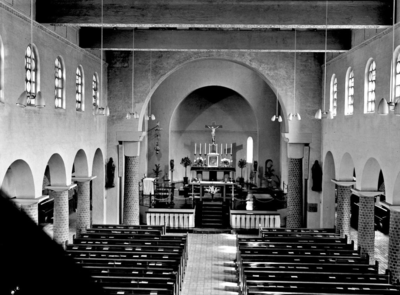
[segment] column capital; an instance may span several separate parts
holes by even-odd
[[[356,181],[352,180],[343,180],[331,179],[332,182],[340,186],[352,186],[356,184]]]
[[[384,192],[378,191],[362,191],[357,189],[351,188],[352,193],[357,196],[362,197],[375,197],[382,194]]]
[[[52,190],[56,192],[60,192],[67,191],[75,187],[76,186],[78,185],[76,184],[69,184],[71,185],[63,186],[52,186],[52,185],[44,187],[47,189]]]
[[[75,176],[71,178],[72,181],[77,182],[85,182],[90,181],[98,177],[96,176]]]
[[[50,197],[46,195],[35,198],[16,198],[10,199],[19,205],[30,205],[37,204],[49,198]]]

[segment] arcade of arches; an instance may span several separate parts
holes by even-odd
[[[352,196],[358,196],[358,244],[374,261],[374,207],[378,206],[390,212],[388,268],[400,280],[400,112],[397,108],[399,71],[400,26],[378,21],[391,18],[391,4],[387,9],[383,1],[369,1],[386,8],[367,12],[361,8],[354,16],[355,23],[345,24],[341,18],[332,17],[328,41],[331,50],[326,50],[319,17],[315,25],[304,24],[305,14],[294,18],[293,23],[281,23],[271,16],[271,24],[261,24],[259,29],[251,27],[253,19],[247,14],[243,22],[224,30],[217,25],[233,23],[228,13],[218,22],[212,11],[208,17],[203,9],[188,25],[177,18],[169,19],[163,14],[160,20],[139,18],[133,22],[105,7],[104,27],[86,6],[77,1],[71,11],[63,6],[65,1],[55,1],[59,6],[51,17],[41,12],[49,1],[35,0],[35,9],[23,1],[0,0],[0,187],[39,224],[39,204],[54,200],[54,240],[63,245],[69,238],[69,210],[71,197],[76,200],[76,233],[80,233],[93,223],[138,224],[147,221],[140,193],[143,177],[154,177],[154,167],[160,165],[162,178],[173,180],[177,199],[185,193],[183,179],[188,171],[190,178],[197,176],[179,164],[187,155],[193,162],[201,149],[210,149],[211,135],[206,125],[217,124],[215,145],[220,156],[229,158],[235,171],[234,180],[240,176],[255,189],[267,187],[265,162],[270,158],[279,181],[274,185],[286,195],[287,207],[280,213],[286,227],[333,228],[344,235],[350,232]],[[250,136],[254,142],[246,169],[238,168],[239,159],[248,159],[249,151],[246,143]],[[369,66],[373,60],[376,65],[376,81],[367,80]],[[340,10],[339,1],[330,1],[338,14],[347,12]],[[60,60],[58,81],[54,76],[56,59]],[[313,189],[317,177],[321,177],[321,189]],[[319,109],[327,112],[318,120],[314,115]],[[321,167],[320,175],[311,168],[316,163]],[[35,58],[25,56],[29,45]],[[252,171],[256,160],[258,164],[256,172]],[[88,17],[79,19],[86,10]],[[218,1],[223,7],[229,1]],[[350,71],[354,80],[349,84]],[[270,120],[274,115],[282,120]],[[171,160],[176,163],[171,172]],[[373,93],[375,100],[367,100]]]

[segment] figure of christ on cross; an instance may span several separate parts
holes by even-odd
[[[207,128],[211,129],[212,141],[213,144],[215,144],[215,130],[219,128],[222,128],[222,125],[216,125],[215,121],[214,123],[213,121],[212,125],[205,125],[205,128]]]

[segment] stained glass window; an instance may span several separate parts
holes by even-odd
[[[64,86],[63,67],[62,62],[60,58],[58,57],[55,61],[55,107],[58,108],[63,108],[63,90]]]
[[[354,106],[354,74],[353,70],[351,70],[348,77],[348,91],[347,96],[348,94],[347,101],[346,115],[351,115],[353,114]]]
[[[92,89],[92,99],[93,107],[98,106],[99,89],[98,88],[98,78],[96,72],[93,76]]]
[[[375,112],[375,96],[376,76],[376,66],[375,61],[372,61],[369,67],[368,74],[368,84],[367,101],[366,110],[369,114]]]
[[[83,80],[82,71],[80,67],[78,67],[76,71],[76,110],[81,111],[83,111],[82,103],[83,91]]]
[[[398,102],[399,99],[400,101],[400,53],[397,58],[395,72],[396,72],[395,77],[395,97],[394,102]]]
[[[25,89],[28,95],[27,104],[29,106],[34,106],[36,105],[37,83],[37,60],[35,52],[32,46],[30,45],[29,45],[26,50],[25,57]]]
[[[331,96],[332,94],[332,116],[336,116],[337,114],[337,80],[336,76],[334,76],[332,82],[332,91]]]

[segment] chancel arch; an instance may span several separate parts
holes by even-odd
[[[11,198],[31,198],[35,197],[35,189],[33,175],[30,167],[25,161],[21,160],[16,160],[9,166],[6,173],[1,185],[1,189]]]
[[[246,142],[247,136],[252,136],[255,142],[254,153],[260,152],[254,160],[264,163],[266,159],[270,158],[274,161],[277,173],[280,169],[280,134],[285,125],[277,122],[272,122],[271,118],[275,115],[277,98],[274,90],[265,81],[258,71],[236,62],[223,59],[202,59],[187,63],[172,73],[155,89],[151,97],[152,113],[156,116],[156,121],[148,121],[148,130],[152,130],[158,121],[163,130],[172,130],[177,127],[174,123],[178,117],[181,121],[185,118],[190,121],[195,120],[204,120],[196,122],[196,130],[199,140],[204,144],[212,141],[209,131],[204,128],[204,124],[210,124],[214,121],[218,124],[217,120],[230,118],[223,128],[217,130],[217,143],[225,145],[230,143],[235,144],[233,140],[233,133],[229,133],[229,125],[238,126],[234,121],[242,121],[244,126],[251,125],[253,134],[248,134],[241,143],[237,142],[238,146],[234,151],[239,151]],[[160,152],[157,156],[154,150],[155,140],[149,131],[148,138],[148,172],[151,173],[155,164],[160,164],[163,168],[174,156],[175,163],[179,164],[180,159],[185,156],[193,157],[195,141],[185,143],[185,154],[175,155],[171,154],[174,148],[175,141],[168,132],[162,132],[159,141]],[[223,98],[228,96],[236,96],[236,101],[243,101],[243,110]],[[177,165],[174,176],[180,177],[184,170]],[[259,150],[259,146],[271,146],[271,142],[275,149]],[[193,108],[192,112],[182,112],[184,108]],[[286,113],[282,105],[279,109],[280,114]],[[202,102],[198,106],[194,105],[198,99]],[[225,139],[218,136],[228,136]],[[245,159],[246,154],[240,156]],[[236,161],[238,156],[233,156]],[[203,140],[207,137],[207,141]]]
[[[322,228],[333,228],[335,224],[335,185],[331,180],[336,178],[335,173],[335,161],[332,153],[330,151],[326,153],[323,164],[323,173],[321,205],[321,219],[320,223]]]

